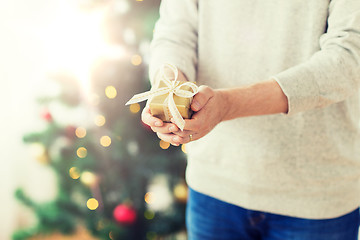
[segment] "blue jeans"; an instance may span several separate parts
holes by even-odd
[[[357,209],[343,216],[332,219],[317,220],[297,218],[257,211],[248,210],[232,204],[227,203],[200,193],[190,188],[189,189],[188,201],[186,211],[186,223],[189,240],[288,240],[358,240],[359,216],[359,210]]]

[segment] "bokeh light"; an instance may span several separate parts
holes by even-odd
[[[186,144],[182,144],[181,149],[184,153],[187,153],[186,148]]]
[[[131,63],[135,66],[137,66],[141,64],[142,62],[142,57],[139,55],[133,55],[131,59]]]
[[[107,86],[105,89],[105,95],[110,99],[114,99],[117,95],[117,91],[115,87],[113,86]]]
[[[98,201],[94,198],[89,198],[91,199],[88,199],[87,203],[87,207],[91,210],[93,210],[97,209],[99,205]]]
[[[154,199],[153,194],[152,192],[147,192],[145,195],[144,199],[147,204],[149,204],[153,203],[153,197]]]
[[[103,126],[106,122],[106,120],[104,116],[102,115],[97,115],[95,119],[95,124],[100,127],[101,126]]]
[[[79,147],[77,150],[77,156],[80,158],[85,158],[87,155],[87,149],[84,147]]]
[[[177,184],[174,189],[173,191],[176,198],[181,201],[185,202],[187,198],[187,192],[188,194],[187,186],[184,184]]]
[[[95,185],[97,182],[97,177],[94,173],[87,171],[86,171],[81,174],[81,176],[80,181],[87,186],[91,187]]]
[[[170,143],[168,142],[166,142],[162,140],[160,140],[159,145],[163,150],[164,148],[164,150],[169,148],[170,147]]]
[[[82,127],[78,127],[77,129],[76,127],[75,133],[78,138],[83,138],[85,137],[87,132],[86,129]]]
[[[100,139],[100,143],[103,147],[107,147],[111,145],[111,138],[108,136],[102,136]]]
[[[71,169],[70,167],[69,174],[72,179],[79,179],[80,175],[80,174],[77,168],[76,167],[72,167]]]
[[[134,113],[134,114],[139,112],[140,110],[140,105],[137,103],[133,103],[135,104],[131,104],[130,107],[130,112]]]

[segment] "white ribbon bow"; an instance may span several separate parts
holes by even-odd
[[[175,124],[183,131],[185,124],[185,122],[177,108],[173,98],[174,94],[180,97],[186,98],[190,98],[194,96],[198,91],[198,87],[194,83],[188,82],[182,83],[177,80],[178,76],[178,69],[174,65],[170,64],[164,64],[160,69],[161,73],[160,77],[160,81],[163,81],[166,85],[166,87],[159,88],[142,93],[134,95],[125,105],[127,105],[143,101],[153,97],[169,93],[167,97],[164,101],[165,106],[168,106],[169,112],[164,109],[164,113],[167,120],[173,117]],[[169,79],[166,74],[164,70],[168,67],[174,74],[174,79]],[[191,87],[192,91],[180,89],[184,86]]]

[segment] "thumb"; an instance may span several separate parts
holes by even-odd
[[[196,112],[201,110],[207,103],[209,100],[213,95],[213,91],[210,87],[203,85],[199,87],[199,91],[198,92],[193,98],[193,100],[191,104],[191,109]]]

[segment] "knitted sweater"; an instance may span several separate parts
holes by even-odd
[[[358,207],[360,202],[360,131],[359,127],[360,111],[359,100],[360,64],[360,0],[251,0],[163,0],[160,9],[160,18],[156,24],[151,49],[149,73],[152,82],[156,71],[161,64],[168,62],[175,64],[186,75],[189,80],[215,88],[232,88],[272,79],[277,81],[288,99],[289,113],[239,118],[219,123],[207,136],[187,144],[188,158],[186,172],[186,180],[189,186],[198,191],[226,202],[250,209],[297,217],[315,219],[333,218],[347,213]]]

